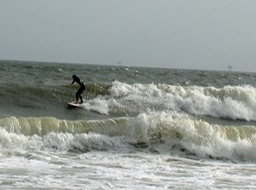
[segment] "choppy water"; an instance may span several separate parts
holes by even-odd
[[[4,189],[171,189],[253,189],[255,185],[256,139],[256,91],[255,84],[256,74],[252,73],[181,70],[90,65],[63,64],[57,63],[39,63],[8,61],[0,61],[0,187]],[[71,85],[73,73],[77,75],[86,83],[86,89],[83,95],[85,102],[80,108],[70,108],[66,103],[74,100],[78,85]]]

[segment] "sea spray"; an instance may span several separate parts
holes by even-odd
[[[175,111],[181,111],[196,115],[206,115],[218,118],[239,119],[250,121],[251,120],[255,120],[256,116],[256,89],[250,86],[226,86],[222,88],[193,86],[189,87],[185,87],[165,84],[137,84],[129,85],[115,81],[110,89],[109,88],[110,95],[105,97],[107,102],[109,102],[109,106],[113,111],[122,111],[120,112],[131,111],[127,114],[133,114],[138,112],[146,112],[148,109],[156,111],[166,111],[170,110]]]

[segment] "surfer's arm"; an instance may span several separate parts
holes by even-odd
[[[72,83],[71,84],[72,86],[75,81],[74,79]]]

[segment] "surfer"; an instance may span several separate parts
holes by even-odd
[[[80,87],[76,93],[76,102],[78,102],[78,98],[80,98],[80,102],[82,105],[83,101],[82,96],[81,95],[85,89],[85,85],[83,81],[79,79],[80,78],[75,75],[73,75],[72,78],[73,78],[73,82],[71,84],[72,86],[75,81],[77,83],[81,86]]]

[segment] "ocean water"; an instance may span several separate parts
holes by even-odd
[[[254,189],[256,184],[256,85],[256,73],[248,73],[149,68],[141,68],[118,66],[87,65],[52,63],[39,63],[15,61],[0,61],[0,189]],[[80,108],[69,107],[67,103],[75,100],[75,93],[79,87],[75,84],[71,86],[73,73],[77,75],[87,84],[83,95],[84,101]]]

